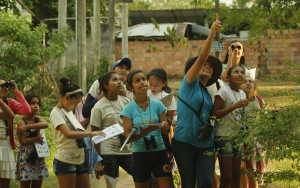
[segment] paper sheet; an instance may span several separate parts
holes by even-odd
[[[112,137],[125,133],[124,132],[123,126],[122,128],[119,124],[115,124],[101,131],[105,133],[105,136],[99,136],[101,135],[93,137],[92,140],[95,144],[97,144]]]
[[[49,157],[51,156],[48,145],[45,132],[45,129],[40,129],[40,133],[43,138],[44,143],[42,144],[41,144],[38,142],[34,143],[37,153],[39,158],[45,157]]]
[[[164,104],[165,108],[166,107],[170,106],[172,102],[172,100],[174,96],[174,92],[171,92],[171,93],[164,97],[159,100]]]
[[[246,70],[246,72],[245,76],[250,76],[253,80],[254,82],[255,80],[256,72],[256,68],[250,70]]]
[[[71,123],[73,125],[74,129],[78,131],[82,131],[85,132],[85,130],[82,126],[78,121],[72,111],[68,112],[63,108],[61,108],[61,109],[67,118]]]

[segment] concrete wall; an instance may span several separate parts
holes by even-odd
[[[108,58],[109,50],[109,41],[108,37],[109,33],[108,29],[108,25],[105,25],[101,24],[101,57],[103,56],[107,56]],[[75,64],[77,63],[76,56],[76,39],[73,39],[72,43],[65,48],[67,48],[66,55],[66,67],[69,67],[72,63]],[[87,59],[87,70],[90,70],[93,66],[93,40],[91,35],[89,38],[88,36],[86,41]],[[56,59],[51,67],[50,63],[49,65],[52,71],[55,75],[57,71],[57,60]],[[121,28],[116,26],[115,31],[117,31],[121,30]]]

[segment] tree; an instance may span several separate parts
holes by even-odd
[[[300,26],[300,8],[300,1],[296,0],[253,0],[251,8],[245,7],[242,10],[238,3],[234,3],[232,7],[229,7],[223,4],[221,8],[219,14],[222,19],[222,31],[224,32],[232,30],[237,32],[241,30],[249,30],[248,35],[249,39],[255,38],[256,39],[261,39],[263,35],[266,35],[268,30],[279,30],[290,29],[295,28]],[[207,19],[213,20],[215,16],[212,12]],[[240,0],[241,4],[248,2],[245,0]]]
[[[36,26],[40,24],[42,20],[49,18],[57,18],[58,16],[58,0],[23,0],[24,4],[30,8],[35,14],[34,22],[33,26]],[[76,15],[76,0],[68,0],[67,3],[67,17],[75,17]],[[108,16],[108,5],[109,1],[107,0],[101,0],[100,10],[101,16]],[[86,12],[87,17],[93,17],[93,0],[87,0],[86,3]],[[52,29],[56,29],[58,24],[57,21],[48,21],[44,23],[47,24],[47,28],[51,31]],[[70,27],[74,32],[75,30],[75,20],[67,20],[67,22]],[[87,32],[88,36],[91,32],[91,29],[90,22],[87,22]],[[120,11],[121,10],[120,5],[116,6],[117,10],[117,14],[121,14]],[[108,23],[108,19],[102,19],[101,21],[106,24]]]
[[[8,0],[0,0],[0,11],[1,11],[5,10],[3,11],[13,10],[13,13],[20,16],[20,12],[16,5],[16,2],[13,0],[14,1]]]
[[[30,90],[40,94],[46,94],[53,90],[51,86],[55,85],[52,75],[47,64],[49,62],[60,56],[66,49],[64,45],[65,43],[69,44],[74,37],[74,32],[72,32],[66,28],[57,33],[51,33],[51,40],[49,46],[45,47],[42,42],[43,40],[43,34],[48,32],[45,23],[32,28],[31,18],[27,16],[20,16],[14,15],[9,11],[2,11],[0,14],[0,67],[1,65],[0,73],[1,77],[5,77],[7,79],[14,79],[18,84],[20,90]]]
[[[197,2],[199,1],[198,0],[194,0],[192,3],[191,0],[183,0],[179,1],[169,0],[137,0],[130,4],[129,5],[129,10],[155,10],[178,9],[182,9],[201,8],[212,8],[214,7],[213,2],[212,0],[201,0],[201,4]]]

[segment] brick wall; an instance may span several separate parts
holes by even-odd
[[[169,77],[182,77],[184,74],[184,65],[192,51],[193,57],[197,55],[200,48],[204,44],[205,40],[189,40],[189,49],[182,46],[179,47],[179,53],[175,53],[167,41],[128,41],[128,56],[132,61],[133,65],[132,70],[140,69],[147,73],[148,73],[153,69],[159,67],[165,69]],[[257,76],[266,76],[275,72],[272,68],[278,69],[282,69],[284,65],[284,57],[288,57],[293,61],[300,61],[300,30],[291,30],[290,32],[284,31],[281,35],[279,31],[276,31],[277,34],[273,34],[273,32],[269,31],[267,36],[258,41],[247,42],[242,40],[240,42],[244,45],[245,51],[246,64],[252,68],[257,68]],[[120,60],[122,57],[122,42],[117,40],[115,49],[116,51],[116,60]],[[224,40],[224,50],[221,54],[221,61],[225,60],[225,55],[229,44],[231,40]],[[154,45],[159,49],[162,49],[157,53],[150,50],[148,46],[150,43]],[[213,51],[210,55],[214,55]]]

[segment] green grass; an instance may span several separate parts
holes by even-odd
[[[58,188],[58,186],[59,188],[57,179],[55,175],[55,174],[51,173],[53,174],[50,174],[50,177],[43,180],[43,183],[42,188]],[[11,181],[10,186],[10,188],[19,188],[20,186],[20,182],[18,181]]]

